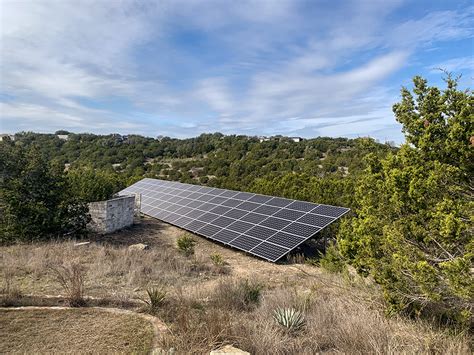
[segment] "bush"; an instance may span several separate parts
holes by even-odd
[[[340,253],[336,246],[332,244],[326,249],[326,253],[319,259],[319,265],[323,268],[330,272],[337,273],[342,272],[346,267],[345,261],[343,257]]]
[[[4,278],[4,282],[2,287],[0,290],[0,305],[4,307],[16,305],[17,301],[22,298],[22,294],[18,288],[14,284],[14,273],[12,269],[6,268],[3,273]]]
[[[261,292],[264,286],[258,282],[246,280],[225,280],[220,282],[216,288],[213,301],[217,307],[231,309],[241,311],[247,311],[252,310],[255,306],[259,304],[261,297]]]
[[[247,306],[260,303],[261,291],[263,287],[260,283],[254,282],[250,282],[247,280],[245,280],[239,284],[239,287],[242,291],[244,304]]]
[[[194,255],[195,251],[194,246],[195,248],[196,241],[190,235],[186,234],[177,239],[177,246],[179,250],[183,252],[186,256],[189,256]]]
[[[210,255],[210,258],[212,262],[215,266],[222,266],[226,265],[226,263],[221,255],[217,253],[214,253]]]
[[[210,254],[210,258],[212,262],[213,263],[212,268],[213,273],[218,274],[229,274],[231,270],[230,269],[227,262],[224,259],[221,255],[217,253]]]

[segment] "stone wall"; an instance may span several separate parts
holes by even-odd
[[[88,226],[92,230],[98,233],[110,233],[128,226],[132,225],[134,222],[135,200],[135,196],[122,196],[109,200],[89,203],[89,212],[92,219]]]

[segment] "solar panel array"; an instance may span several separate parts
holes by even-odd
[[[119,195],[141,194],[141,212],[194,233],[225,244],[273,262],[280,258],[349,211],[348,208],[317,204],[301,201],[263,195],[155,179],[146,178],[121,191]]]

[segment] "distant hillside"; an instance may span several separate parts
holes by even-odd
[[[258,190],[263,180],[268,181],[291,174],[298,174],[314,178],[338,180],[357,173],[363,169],[363,157],[371,152],[381,156],[397,149],[387,144],[381,144],[370,138],[353,139],[321,137],[294,142],[291,138],[278,136],[265,139],[254,137],[233,135],[227,136],[220,133],[204,134],[194,138],[184,139],[174,139],[167,137],[151,138],[135,135],[117,135],[72,134],[66,131],[59,131],[54,134],[44,134],[25,132],[15,134],[15,143],[26,148],[35,145],[49,160],[64,164],[67,169],[80,169],[86,166],[95,169],[106,170],[127,179],[135,180],[145,176],[191,183],[196,183],[245,190]],[[300,198],[311,199],[315,196],[300,196]],[[284,191],[279,191],[279,195],[289,195]]]

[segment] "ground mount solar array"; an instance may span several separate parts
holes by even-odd
[[[120,195],[141,194],[140,212],[194,233],[244,251],[272,262],[277,261],[299,245],[348,212],[348,208],[338,207],[245,192],[215,188],[156,179],[146,178],[121,191]]]

